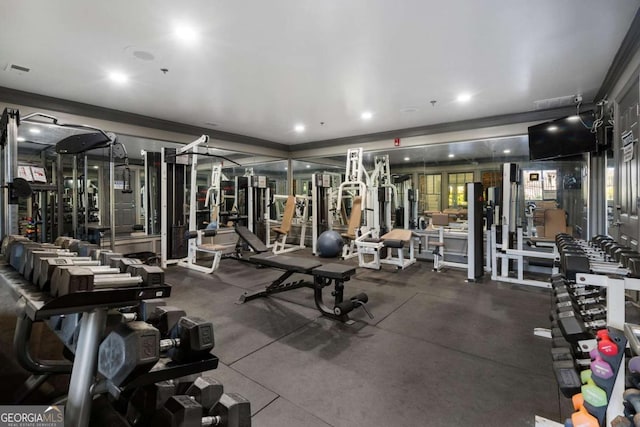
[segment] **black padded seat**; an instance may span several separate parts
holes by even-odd
[[[396,248],[403,248],[405,242],[401,240],[384,239],[383,243],[385,247]]]
[[[356,272],[356,268],[352,266],[335,263],[329,263],[313,269],[312,273],[315,277],[335,279],[339,280],[343,280],[348,278],[352,276]]]
[[[275,255],[269,252],[266,252],[249,257],[249,261],[262,265],[297,273],[307,273],[316,268],[323,265],[317,261],[309,259],[279,255]]]
[[[246,242],[253,251],[257,253],[261,253],[269,251],[269,250],[263,242],[245,226],[236,225],[235,230],[241,239]]]
[[[361,241],[368,243],[380,243],[381,241],[381,239],[377,238],[366,238]]]

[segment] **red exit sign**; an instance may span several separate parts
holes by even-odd
[[[394,145],[395,147],[399,147],[400,145],[400,140],[401,142],[400,138],[395,138],[394,141]]]

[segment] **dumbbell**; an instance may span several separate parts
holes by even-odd
[[[186,316],[186,312],[180,308],[172,306],[161,305],[156,307],[154,311],[147,317],[143,319],[151,324],[159,330],[162,337],[168,337],[181,318]]]
[[[115,252],[107,251],[101,251],[100,253],[100,257],[99,259],[102,265],[110,265],[110,262],[111,258],[122,258],[124,254]]]
[[[556,313],[558,314],[572,311],[584,319],[591,320],[599,320],[606,319],[607,311],[603,306],[589,306],[589,308],[583,307],[573,302],[567,306],[567,303],[560,303],[556,305]]]
[[[579,393],[582,385],[579,374],[574,364],[573,360],[561,360],[552,362],[552,367],[556,381],[561,392],[565,397],[569,398],[577,393]]]
[[[176,385],[172,380],[167,380],[137,388],[131,396],[128,403],[126,415],[127,421],[134,426],[144,426],[151,425],[151,421],[156,412],[159,411],[170,397],[176,394]]]
[[[574,311],[559,313],[558,316],[558,323],[563,335],[568,342],[574,345],[581,340],[593,339],[595,335],[594,330],[606,328],[606,321],[602,320],[588,321],[586,322],[582,320],[580,316],[575,314]]]
[[[30,247],[25,250],[23,257],[21,261],[19,272],[23,277],[29,281],[32,281],[32,274],[34,267],[34,258],[35,254],[48,253],[58,254],[58,256],[64,256],[64,254],[74,254],[71,256],[75,256],[76,254],[71,252],[66,249],[61,249],[51,245],[43,244],[39,247]]]
[[[182,378],[174,380],[163,381],[152,385],[138,388],[132,395],[127,408],[127,420],[133,425],[137,427],[152,426],[158,421],[153,418],[164,406],[166,402],[171,396],[183,394],[189,396],[202,406],[202,410],[200,416],[208,414],[220,400],[224,392],[224,386],[213,378],[206,376],[202,376],[194,379],[186,388],[182,387],[178,387]]]
[[[174,396],[167,400],[164,406],[158,414],[156,418],[157,426],[186,427],[214,426],[229,427],[251,427],[251,411],[249,401],[237,393],[225,393],[221,397],[218,403],[209,411],[209,415],[204,416],[203,408],[193,397],[185,395]]]
[[[30,247],[36,248],[40,248],[42,246],[38,243],[36,243],[29,240],[24,241],[20,240],[16,240],[10,247],[9,263],[15,270],[19,272],[21,264],[22,264],[26,249]]]
[[[138,319],[149,322],[151,318],[153,318],[155,312],[157,308],[162,306],[166,306],[166,301],[163,299],[149,299],[147,300],[142,300],[135,309]]]
[[[73,266],[65,268],[57,268],[54,272],[51,285],[51,294],[55,296],[63,296],[71,293],[92,291],[95,289],[100,289],[137,286],[142,283],[142,278],[138,276],[133,277],[128,273],[119,273],[116,268],[116,273],[105,273],[102,271],[95,271],[90,267]]]
[[[91,250],[94,249],[98,249],[99,247],[98,245],[90,243],[91,242],[85,241],[81,241],[78,246],[78,256],[90,256]]]
[[[582,393],[576,393],[572,398],[573,409],[577,411],[571,415],[571,425],[578,427],[600,427],[600,424],[597,418],[590,414],[584,405],[584,399]]]
[[[51,258],[75,258],[77,257],[75,253],[67,252],[60,252],[65,250],[59,250],[61,251],[33,252],[32,266],[31,277],[25,277],[31,281],[34,285],[39,286],[39,282],[44,259]],[[79,259],[88,259],[88,257],[82,257]]]
[[[629,263],[631,259],[639,259],[640,257],[640,253],[632,251],[628,252],[621,252],[619,255],[619,261],[622,266],[626,268],[628,268]]]
[[[100,265],[98,261],[94,261],[87,257],[57,257],[55,258],[44,258],[40,260],[40,264],[39,275],[37,281],[38,288],[45,290],[50,287],[52,277],[56,268],[60,266],[98,266]]]
[[[161,340],[159,330],[144,321],[134,321],[117,325],[100,344],[98,356],[98,369],[100,374],[118,386],[137,376],[146,372],[158,361],[161,352],[168,352],[168,356],[174,360],[180,362],[187,360],[199,360],[208,354],[213,347],[213,325],[198,318],[184,316],[175,328],[176,338]]]
[[[580,373],[580,378],[582,383],[581,392],[583,396],[584,401],[595,407],[602,407],[608,405],[608,400],[607,396],[606,391],[596,385],[592,377],[592,371],[589,369],[585,370]]]
[[[143,263],[139,259],[123,257],[109,257],[109,266],[117,268],[122,272],[127,272],[128,265],[142,265]]]
[[[102,249],[98,247],[99,248],[91,248],[89,251],[89,257],[90,257],[95,260],[100,260],[101,258],[101,253],[108,253],[112,252],[111,250],[107,249]]]
[[[157,267],[147,266],[142,266],[144,273],[140,276],[133,276],[129,273],[120,273],[118,269],[112,268],[115,272],[101,270],[95,267],[84,267],[75,266],[65,268],[61,267],[55,268],[52,280],[52,293],[57,290],[57,295],[61,296],[70,293],[99,289],[138,286],[152,286],[163,282],[164,272]],[[54,279],[56,283],[54,286]]]
[[[174,361],[181,362],[199,360],[209,354],[214,345],[214,335],[213,326],[211,323],[197,317],[183,316],[170,332],[171,338],[161,340],[160,345],[160,353],[166,353]]]
[[[623,392],[623,403],[629,412],[634,414],[633,419],[634,425],[640,425],[640,390],[634,389],[628,389]]]
[[[612,377],[615,373],[613,369],[609,363],[602,359],[597,348],[590,351],[590,356],[592,360],[590,364],[590,368],[593,376],[606,380]]]
[[[122,266],[128,265],[124,272],[128,272],[133,276],[141,276],[146,286],[159,286],[164,285],[164,271],[161,267],[157,266],[153,266],[142,264],[129,264],[125,262],[120,268],[122,272]]]

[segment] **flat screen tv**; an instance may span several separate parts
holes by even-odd
[[[553,159],[577,155],[583,153],[597,151],[597,143],[596,134],[591,132],[590,128],[594,121],[594,116],[592,111],[580,113],[580,116],[571,116],[539,124],[528,128],[529,145],[529,154],[530,160],[542,160]]]

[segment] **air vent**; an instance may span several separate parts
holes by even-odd
[[[536,110],[540,110],[556,108],[574,105],[574,101],[575,95],[568,95],[565,96],[534,101],[534,105]]]
[[[8,64],[4,71],[7,71],[21,73],[26,73],[30,72],[30,68],[23,66],[15,64]]]

